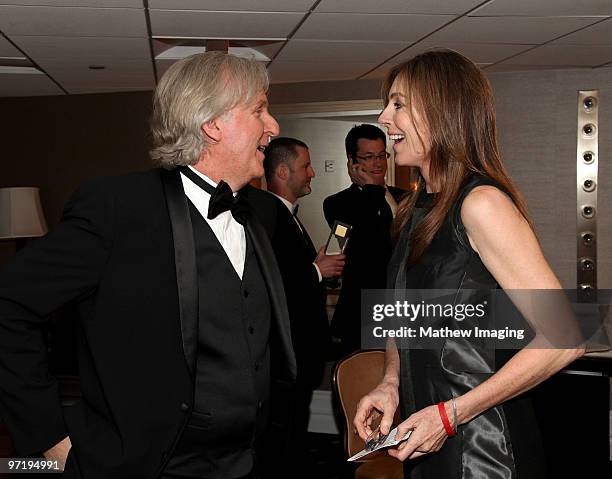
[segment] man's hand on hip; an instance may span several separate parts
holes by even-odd
[[[72,445],[69,437],[65,437],[64,439],[57,444],[46,451],[42,452],[45,458],[51,461],[57,461],[58,465],[61,470],[64,470],[67,457]]]

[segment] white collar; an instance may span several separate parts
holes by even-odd
[[[194,166],[189,165],[188,168],[190,169],[205,181],[212,186],[216,188],[217,186],[217,184],[208,177],[193,167]]]
[[[268,190],[269,192],[281,200],[283,203],[288,209],[291,214],[293,214],[295,207],[297,203],[293,203],[293,204],[290,202],[285,198],[273,192]]]
[[[196,169],[193,166],[189,165],[188,168],[190,169],[205,181],[210,185],[214,187],[215,189],[218,185],[218,183],[217,183],[212,180],[207,176]],[[234,198],[237,194],[237,192],[233,192],[233,193]]]

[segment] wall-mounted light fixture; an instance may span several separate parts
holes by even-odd
[[[598,90],[578,91],[577,160],[577,285],[580,297],[584,300],[591,299],[597,288],[597,203],[598,159],[598,109],[599,103]]]

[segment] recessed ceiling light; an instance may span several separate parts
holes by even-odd
[[[0,66],[0,74],[42,74],[44,73],[34,67],[24,66]]]
[[[288,39],[285,37],[253,38],[249,37],[210,37],[188,36],[171,36],[155,35],[151,37],[156,40],[176,40],[180,41],[191,40],[228,40],[231,42],[238,41],[242,42],[246,41],[267,42],[283,42]]]
[[[177,60],[185,58],[191,55],[206,52],[206,47],[202,46],[175,46],[168,49],[156,56],[156,60]],[[262,62],[269,62],[271,59],[260,52],[252,48],[246,47],[235,47],[229,46],[229,53],[239,57],[247,58]]]

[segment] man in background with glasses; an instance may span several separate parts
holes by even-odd
[[[384,132],[373,124],[355,125],[346,136],[345,143],[348,173],[352,183],[350,187],[326,198],[323,205],[325,217],[331,228],[336,220],[353,226],[346,250],[346,262],[342,278],[342,286],[332,321],[331,332],[332,336],[340,340],[338,358],[361,348],[360,317],[361,290],[367,289],[385,288],[387,266],[391,253],[390,227],[399,201],[404,191],[385,184],[385,178],[389,154],[386,150],[386,137]]]

